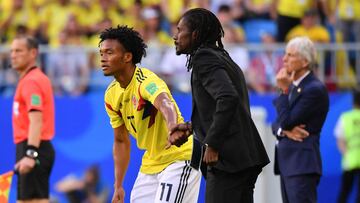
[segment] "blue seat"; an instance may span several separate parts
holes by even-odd
[[[243,26],[246,37],[246,41],[250,43],[257,43],[261,42],[261,35],[265,32],[270,34],[274,36],[275,37],[277,33],[277,26],[275,22],[271,20],[264,20],[254,19],[252,20],[248,20],[244,22]]]

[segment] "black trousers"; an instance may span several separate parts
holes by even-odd
[[[259,174],[262,170],[262,167],[255,167],[251,168],[235,173],[230,173],[223,171],[217,169],[212,167],[208,167],[207,173],[206,188],[206,203],[253,203],[253,192],[255,187],[255,183]]]
[[[356,170],[347,171],[343,171],[342,176],[342,180],[340,192],[337,201],[339,203],[346,203],[353,187],[354,183],[354,182],[357,178],[358,190],[356,196],[356,203],[360,203],[360,169],[354,169]]]

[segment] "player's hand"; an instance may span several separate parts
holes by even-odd
[[[125,193],[124,189],[122,188],[124,187],[118,187],[120,188],[115,188],[114,193],[112,199],[112,203],[124,203]]]
[[[205,150],[204,156],[203,159],[203,163],[204,161],[207,165],[211,166],[216,164],[218,160],[218,155],[219,157],[218,151],[217,151],[211,147],[209,146],[207,146]]]
[[[168,143],[172,144],[170,145],[176,145],[174,146],[180,147],[180,146],[188,141],[188,136],[186,132],[187,131],[174,131],[173,133],[169,135],[168,139]]]
[[[302,142],[305,138],[309,136],[309,134],[305,129],[305,125],[298,125],[300,126],[295,126],[292,130],[288,131],[284,130],[283,132],[288,138],[293,140],[295,141]]]
[[[36,161],[34,159],[24,156],[22,159],[15,164],[15,170],[19,172],[21,174],[25,174],[29,172],[35,167]]]
[[[171,147],[171,145],[176,145],[174,146],[180,147],[180,146],[188,141],[188,137],[191,135],[192,131],[192,125],[189,123],[182,123],[172,126],[169,132],[168,141],[166,148],[167,149]]]
[[[188,136],[190,136],[193,130],[192,127],[192,123],[188,122],[184,123],[181,123],[174,126],[170,129],[170,134],[171,134],[176,131],[184,131],[186,132]]]

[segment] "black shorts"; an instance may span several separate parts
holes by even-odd
[[[35,165],[35,167],[29,173],[22,175],[18,175],[17,192],[17,200],[43,199],[49,199],[49,179],[50,175],[54,162],[55,156],[55,152],[53,147],[50,141],[41,141],[40,146],[38,151],[40,156],[38,158],[40,163]],[[23,141],[23,142],[16,144],[16,162],[17,162],[26,155],[25,154],[27,144],[27,140]]]

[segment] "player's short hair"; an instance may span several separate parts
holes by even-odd
[[[127,26],[120,26],[118,25],[117,27],[113,28],[112,27],[104,30],[100,35],[100,39],[99,46],[104,40],[111,39],[117,40],[124,48],[128,52],[132,53],[132,60],[133,64],[136,64],[141,62],[142,57],[146,57],[146,50],[147,46],[144,42],[139,33],[135,30],[134,29]]]

